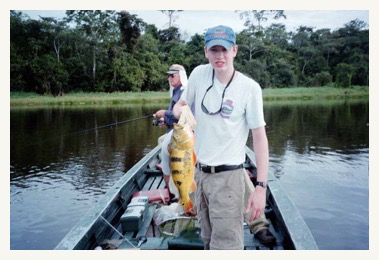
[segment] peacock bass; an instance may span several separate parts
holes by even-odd
[[[191,127],[187,124],[174,124],[173,131],[170,143],[168,149],[170,156],[170,169],[172,177],[173,182],[178,190],[180,196],[179,203],[183,208],[187,215],[192,215],[196,214],[193,209],[193,203],[189,195],[192,191],[193,193],[196,189],[196,184],[194,179],[194,175],[196,160],[196,156],[194,150],[194,145],[195,141],[194,134]]]

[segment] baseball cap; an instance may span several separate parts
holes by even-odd
[[[234,44],[236,44],[236,36],[233,30],[229,27],[221,25],[215,27],[209,28],[205,34],[205,44],[208,49],[214,46],[218,45],[222,46],[227,49],[228,49]]]
[[[178,74],[180,70],[181,71],[185,71],[184,67],[180,65],[176,64],[172,64],[174,65],[171,65],[169,69],[166,73],[169,74]]]

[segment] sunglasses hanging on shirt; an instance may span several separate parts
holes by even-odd
[[[209,112],[207,108],[205,107],[204,102],[205,97],[210,89],[213,87],[214,83],[214,78],[215,72],[213,69],[212,78],[212,82],[211,86],[208,87],[205,93],[201,103],[201,107],[203,112],[209,115],[215,115],[219,114],[222,110],[222,106],[225,93],[226,90],[232,81],[234,77],[235,73],[235,69],[233,72],[232,76],[227,84],[224,89],[222,96],[221,104],[219,110],[215,112]]]

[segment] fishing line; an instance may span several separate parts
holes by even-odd
[[[26,147],[35,145],[60,138],[64,138],[70,136],[84,133],[96,130],[105,128],[122,124],[140,120],[148,118],[153,117],[153,114],[152,114],[150,115],[149,115],[137,118],[127,120],[110,124],[104,125],[101,126],[88,129],[81,130],[76,132],[70,133],[63,135],[51,138],[46,139],[41,141],[26,145],[23,147],[16,150],[20,150],[26,148]]]
[[[143,119],[153,117],[153,115],[148,115],[139,118],[131,119],[119,122],[116,122],[114,123],[101,126],[89,129],[87,129],[75,132],[60,136],[60,137],[64,137],[78,134],[83,133],[100,129],[108,127],[125,123],[127,123]],[[50,139],[52,139],[59,138],[57,137],[53,138]],[[47,138],[46,140],[48,140]]]
[[[109,226],[123,238],[125,237],[110,223],[101,215],[100,216]],[[129,240],[128,242],[130,243]]]

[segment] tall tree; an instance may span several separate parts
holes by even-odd
[[[244,26],[246,26],[251,32],[252,33],[259,37],[263,35],[264,28],[262,23],[266,21],[270,18],[277,20],[281,18],[282,18],[286,19],[286,15],[284,14],[284,10],[249,10],[247,11],[237,11],[235,12],[239,13],[240,19],[245,19]]]
[[[174,27],[176,25],[174,24],[178,17],[179,16],[174,14],[177,13],[184,11],[182,10],[160,10],[160,12],[161,12],[168,16],[169,17],[168,28]]]
[[[135,15],[131,15],[129,12],[123,11],[119,13],[119,26],[122,38],[122,41],[125,45],[127,49],[130,53],[133,53],[136,45],[141,35],[141,33],[142,29],[145,24],[144,22]]]
[[[328,70],[330,66],[330,56],[337,53],[337,47],[341,45],[341,43],[340,42],[335,40],[335,38],[331,32],[330,29],[321,29],[316,31],[312,34],[312,42],[314,42],[315,46],[324,57],[326,61],[326,65]]]
[[[66,13],[69,22],[74,21],[77,27],[85,33],[91,43],[92,47],[92,86],[94,91],[96,88],[96,76],[97,54],[101,45],[105,43],[110,30],[113,28],[116,23],[115,15],[115,11],[87,10],[67,10]]]
[[[297,33],[293,35],[292,41],[296,51],[298,55],[298,58],[301,64],[301,73],[304,79],[305,79],[306,75],[305,71],[307,66],[315,55],[317,51],[311,40],[311,37],[313,32],[313,28],[304,26],[300,26],[297,30]]]
[[[248,27],[244,30],[244,34],[248,36],[247,41],[244,45],[246,47],[249,54],[249,60],[253,58],[254,53],[260,52],[264,50],[264,45],[263,47],[262,39],[264,35],[264,29],[263,22],[267,21],[269,18],[277,20],[281,18],[286,18],[283,10],[258,10],[238,11],[237,9],[236,13],[239,13],[240,19],[245,19],[244,26]]]
[[[26,20],[26,16],[19,12],[12,10],[10,12],[10,91],[27,91],[28,86],[25,78],[26,74],[25,71],[27,66],[26,65],[28,58],[26,55],[29,55],[27,51],[28,47],[27,40],[24,39],[27,34],[25,18]]]
[[[49,34],[49,36],[51,39],[53,48],[57,58],[57,61],[60,62],[60,56],[61,50],[65,43],[68,38],[67,35],[68,30],[66,21],[60,21],[52,17],[41,17],[43,26],[45,31]]]

